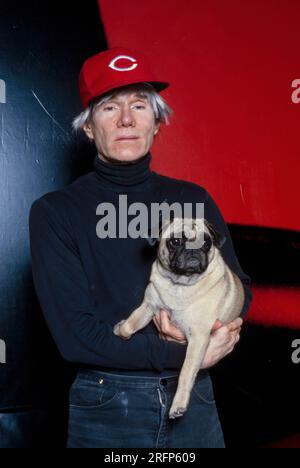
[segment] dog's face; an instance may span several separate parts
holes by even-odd
[[[225,237],[220,235],[213,226],[203,219],[188,219],[176,218],[171,222],[163,224],[158,253],[158,257],[162,265],[167,269],[178,275],[190,276],[196,274],[201,274],[206,270],[214,255],[215,248],[220,248],[225,241]]]

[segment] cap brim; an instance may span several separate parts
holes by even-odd
[[[148,83],[152,85],[156,90],[158,92],[160,92],[169,87],[170,83],[166,82],[158,81],[143,81],[139,80],[135,81],[131,80],[123,80],[122,82],[118,83],[114,83],[114,86],[103,88],[101,89],[101,93],[88,101],[87,105],[93,101],[98,99],[103,96],[109,93],[111,93],[119,89],[127,86],[136,84],[141,83]]]
[[[170,83],[166,82],[159,82],[153,81],[155,82],[151,81],[151,83],[149,80],[149,83],[153,85],[159,92],[165,89],[170,86]]]

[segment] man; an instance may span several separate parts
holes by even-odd
[[[224,440],[214,400],[210,378],[206,370],[232,351],[238,340],[242,322],[240,318],[226,326],[216,322],[203,365],[195,384],[188,410],[180,420],[168,420],[168,411],[176,389],[178,375],[185,356],[186,346],[185,336],[169,320],[167,311],[161,311],[160,316],[126,342],[113,334],[114,324],[127,317],[142,301],[156,251],[143,237],[133,238],[113,234],[106,237],[99,235],[99,215],[104,214],[101,206],[113,205],[120,223],[120,197],[126,195],[128,206],[139,201],[150,209],[152,203],[204,203],[205,217],[227,239],[221,250],[224,259],[243,282],[246,297],[242,314],[246,313],[251,300],[250,279],[241,269],[235,254],[228,229],[216,205],[206,190],[195,184],[162,176],[150,170],[150,149],[162,123],[167,123],[171,110],[159,94],[169,83],[157,80],[142,54],[122,48],[114,48],[91,57],[83,65],[80,76],[80,91],[84,110],[74,121],[75,129],[83,129],[89,139],[95,143],[97,154],[94,163],[94,171],[78,179],[64,189],[46,194],[33,203],[30,214],[30,238],[34,281],[40,303],[51,332],[63,357],[67,360],[78,364],[79,371],[70,391],[70,407],[68,447],[224,447]]]

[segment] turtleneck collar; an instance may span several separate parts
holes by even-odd
[[[150,153],[148,153],[135,163],[118,164],[114,164],[104,161],[97,155],[94,160],[94,167],[97,177],[101,182],[102,186],[114,191],[118,192],[122,191],[135,190],[139,188],[139,185],[145,183],[151,175],[150,164],[152,157]]]

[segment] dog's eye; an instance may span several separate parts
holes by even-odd
[[[210,238],[206,240],[205,239],[203,246],[202,244],[201,250],[205,251],[203,252],[208,252],[210,250],[212,243],[211,239]]]
[[[178,247],[184,244],[185,240],[182,238],[176,238],[174,237],[169,240],[169,244],[173,247]]]

